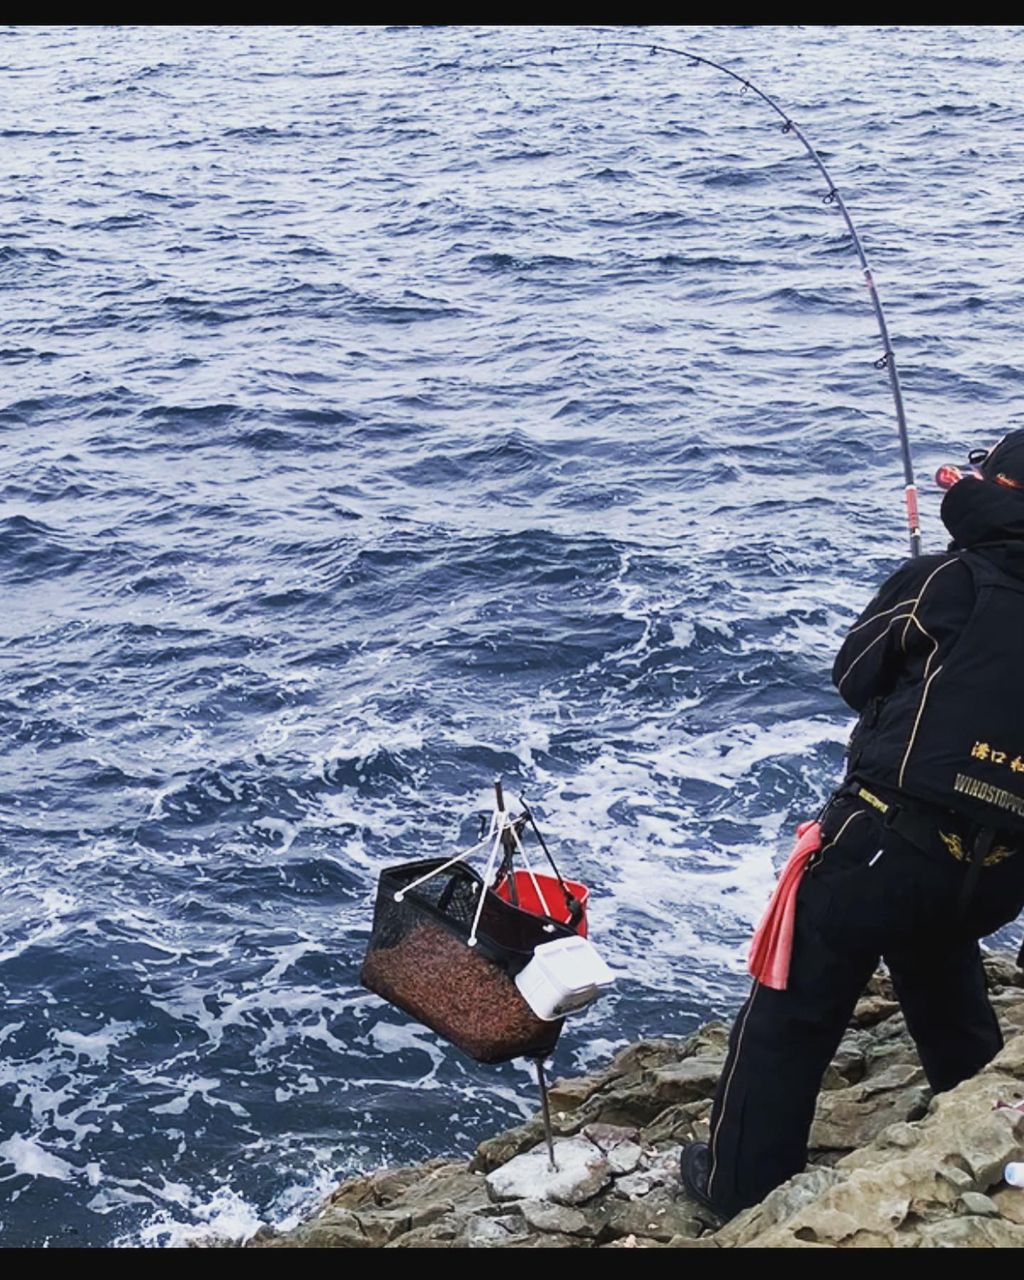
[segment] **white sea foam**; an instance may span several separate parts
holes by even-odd
[[[381,1020],[374,1024],[369,1033],[369,1039],[378,1051],[384,1053],[394,1053],[410,1050],[416,1050],[425,1054],[431,1062],[431,1071],[426,1074],[428,1078],[433,1075],[446,1055],[430,1032],[416,1024],[398,1023]]]
[[[155,1212],[136,1237],[121,1241],[121,1245],[137,1245],[179,1248],[208,1237],[240,1241],[251,1237],[263,1223],[253,1205],[237,1192],[226,1189],[204,1201],[194,1198],[187,1204],[189,1221],[183,1222],[165,1213]],[[110,1209],[118,1206],[111,1204]]]
[[[19,925],[25,929],[24,936],[0,949],[0,966],[19,957],[31,948],[52,943],[66,933],[71,926],[70,918],[76,905],[76,899],[70,892],[49,885],[41,890],[30,890],[38,905],[35,920],[29,921],[24,907],[19,913]]]
[[[69,1163],[46,1149],[36,1140],[16,1134],[4,1142],[0,1142],[0,1158],[14,1167],[14,1174],[32,1177],[50,1178],[65,1182],[70,1181],[74,1178],[76,1171]]]
[[[257,830],[264,831],[278,839],[279,843],[275,844],[275,851],[281,854],[287,853],[290,849],[300,831],[300,827],[286,820],[269,816],[264,816],[254,820],[253,825]]]
[[[67,1047],[77,1058],[84,1058],[92,1063],[102,1064],[107,1061],[111,1049],[135,1029],[136,1023],[112,1021],[99,1031],[92,1033],[81,1033],[68,1030],[56,1030],[52,1035],[57,1044]]]
[[[245,1107],[234,1101],[216,1097],[212,1091],[222,1087],[222,1081],[218,1078],[207,1078],[192,1076],[175,1082],[175,1087],[181,1089],[180,1094],[169,1102],[149,1107],[152,1115],[179,1115],[185,1113],[192,1104],[193,1099],[198,1098],[211,1107],[224,1107],[239,1117],[247,1117],[249,1113]]]

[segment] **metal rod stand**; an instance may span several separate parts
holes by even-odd
[[[552,1172],[556,1172],[558,1168],[555,1158],[549,1100],[543,1058],[537,1056],[535,1063],[538,1084],[541,1100],[546,1142],[548,1150],[549,1168]]]

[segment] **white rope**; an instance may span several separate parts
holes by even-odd
[[[511,828],[514,841],[518,851],[522,857],[536,893],[546,915],[553,918],[553,914],[548,905],[528,855],[513,823]]]
[[[410,883],[393,895],[395,902],[402,902],[407,893],[440,874],[471,854],[490,840],[494,833],[494,817],[492,813],[491,825],[487,835],[470,847],[449,859],[441,865]]]
[[[501,846],[502,828],[499,827],[495,833],[493,845],[485,869],[477,906],[467,943],[470,948],[477,946],[477,932],[498,851]]]
[[[515,824],[506,813],[496,808],[492,810],[488,832],[483,838],[393,894],[394,902],[402,902],[408,893],[457,864],[490,841],[491,847],[484,871],[477,905],[467,943],[471,947],[477,946],[477,935],[487,891],[490,887],[495,865],[505,830],[510,831],[516,849],[523,859],[526,869],[543,910],[548,917],[554,918],[529,857],[516,829]]]

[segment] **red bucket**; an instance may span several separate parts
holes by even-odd
[[[539,915],[548,915],[560,923],[572,925],[572,919],[561,883],[556,877],[546,874],[531,875],[526,870],[515,870],[512,876],[515,889],[515,898],[513,898],[509,877],[505,877],[495,889],[498,896],[507,902],[515,902],[522,910]],[[575,928],[576,934],[587,937],[587,921],[586,914],[589,891],[585,885],[565,879],[565,887],[582,905],[582,914]],[[543,902],[534,884],[535,879],[543,897]]]

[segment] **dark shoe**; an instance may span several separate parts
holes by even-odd
[[[707,1190],[710,1171],[710,1150],[707,1143],[699,1142],[691,1142],[683,1147],[680,1158],[680,1171],[682,1187],[687,1194],[703,1207],[715,1212]]]

